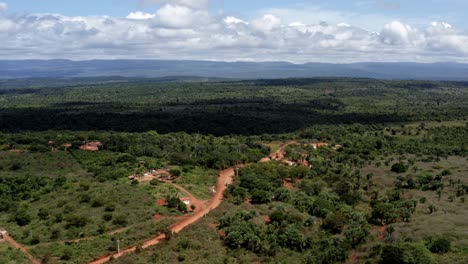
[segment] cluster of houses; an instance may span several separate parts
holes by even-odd
[[[84,141],[80,147],[79,148],[79,149],[89,151],[98,151],[102,148],[103,144],[102,142],[98,141],[92,141],[88,142]],[[59,148],[55,146],[56,142],[51,140],[52,141],[48,141],[48,145],[52,147],[52,151],[57,151],[58,149]],[[66,150],[72,147],[72,144],[68,143],[65,143],[60,146]]]
[[[283,152],[278,152],[271,156],[269,157],[271,158],[265,158],[260,161],[263,162],[268,162],[269,160],[273,160],[280,161],[290,166],[292,166],[298,164],[309,167],[311,167],[311,166],[307,160],[307,154],[303,154],[301,159],[297,161],[293,161],[286,159],[285,158],[285,153]],[[316,149],[326,147],[330,147],[330,143],[319,142],[321,143],[314,143],[304,145],[306,146],[312,146],[316,151]],[[338,144],[333,146],[333,149],[337,150],[343,148],[343,146]]]
[[[146,181],[151,181],[152,179],[156,179],[164,181],[172,181],[177,179],[179,178],[175,176],[170,174],[167,170],[161,169],[159,170],[149,170],[143,174],[137,174],[129,176],[129,179],[134,180],[136,180],[141,182]]]

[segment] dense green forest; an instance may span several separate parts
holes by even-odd
[[[468,84],[459,82],[389,81],[366,79],[302,79],[235,81],[126,80],[116,77],[112,82],[104,80],[66,80],[42,79],[1,81],[0,89],[0,226],[42,263],[85,263],[130,246],[137,246],[135,252],[110,261],[114,263],[412,263],[468,263],[467,206],[465,199],[468,189]],[[236,167],[236,176],[225,192],[223,204],[180,233],[172,234],[168,228],[179,220],[192,214],[210,198],[219,170]],[[28,263],[24,255],[0,242],[1,261],[8,263]],[[175,178],[170,182],[137,180],[154,170],[161,170]],[[141,243],[161,233],[166,234],[166,241],[143,250]],[[189,195],[178,187],[184,188],[202,202],[187,207],[178,198]],[[95,152],[82,147],[91,142],[100,142]]]
[[[410,81],[385,81],[366,79],[291,79],[230,82],[137,83],[118,83],[79,85],[63,87],[37,87],[25,85],[21,88],[0,88],[0,126],[4,131],[17,132],[21,131],[66,130],[106,130],[136,132],[155,130],[160,133],[179,132],[225,135],[237,134],[248,135],[273,134],[292,132],[319,124],[378,124],[394,122],[410,122],[428,120],[459,120],[465,118],[466,111],[467,83]]]

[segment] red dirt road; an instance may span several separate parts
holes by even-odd
[[[234,168],[230,168],[220,172],[217,182],[216,188],[216,192],[210,201],[208,205],[194,214],[179,222],[172,226],[171,227],[171,232],[178,233],[188,226],[194,223],[203,217],[207,214],[212,210],[218,207],[221,203],[223,199],[223,194],[225,190],[228,185],[233,183],[233,178],[235,174]],[[136,246],[134,246],[129,248],[123,249],[120,253],[104,256],[92,261],[88,264],[100,264],[105,263],[109,261],[111,257],[118,258],[126,254],[136,251]],[[156,237],[145,242],[140,246],[143,248],[147,248],[155,245],[159,243],[165,239],[165,234],[161,234]],[[184,192],[190,193],[181,187]]]
[[[13,247],[20,250],[21,251],[26,254],[33,264],[41,264],[41,262],[32,256],[25,247],[18,243],[12,238],[7,234],[3,236],[6,242],[7,242]]]
[[[233,178],[235,175],[235,168],[232,167],[227,169],[220,171],[217,182],[216,191],[214,195],[209,202],[207,206],[203,206],[203,210],[198,210],[192,215],[186,218],[170,227],[171,231],[175,233],[179,233],[185,228],[194,223],[206,215],[212,210],[218,207],[223,200],[223,194],[227,187],[229,185],[233,183]],[[132,252],[136,251],[137,246],[133,246],[120,251],[120,253],[108,255],[98,258],[88,263],[89,264],[102,264],[110,261],[111,257],[115,259]],[[299,144],[295,141],[291,141],[284,144],[274,153],[271,153],[269,159],[280,159],[284,158],[284,149],[291,144]],[[145,242],[140,246],[144,249],[158,244],[166,238],[165,234],[159,234],[159,235]],[[171,183],[180,190],[186,193],[191,197],[193,197],[193,195],[181,186]],[[261,162],[266,162],[268,158],[264,158]],[[244,167],[241,165],[237,167]]]

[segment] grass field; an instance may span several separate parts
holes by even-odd
[[[454,182],[462,184],[468,184],[468,163],[466,158],[452,156],[440,161],[432,162],[426,162],[418,161],[409,169],[408,174],[429,173],[434,175],[439,174],[444,170],[448,170],[452,173],[443,178],[444,187],[440,196],[435,191],[407,190],[402,193],[403,197],[419,201],[414,214],[411,218],[409,222],[402,222],[394,224],[395,230],[394,236],[397,238],[403,238],[415,241],[420,241],[432,236],[443,236],[448,238],[452,241],[453,252],[446,255],[437,255],[436,260],[440,263],[465,263],[468,258],[468,231],[467,227],[468,203],[464,201],[462,197],[457,197],[455,188],[451,186],[450,182]],[[379,167],[373,166],[366,166],[361,172],[365,175],[372,172],[375,183],[380,187],[382,193],[393,188],[397,175],[396,173],[390,171],[390,166],[383,165]],[[435,206],[436,211],[430,214],[428,207],[431,205]],[[422,198],[426,201],[424,203],[420,202]],[[418,168],[415,173],[413,168]]]
[[[8,243],[4,242],[0,242],[0,263],[5,264],[30,264],[31,262],[25,254],[24,254],[20,251],[11,247]]]
[[[153,215],[159,212],[158,208],[166,209],[156,206],[154,196],[146,191],[140,186],[132,185],[125,175],[115,181],[97,181],[76,159],[76,152],[73,157],[69,152],[58,151],[42,153],[22,153],[0,152],[0,165],[6,168],[0,171],[1,177],[14,178],[18,175],[27,175],[31,177],[45,177],[44,179],[64,177],[64,184],[57,190],[52,189],[46,192],[37,193],[31,201],[20,203],[19,208],[25,211],[32,221],[26,226],[19,226],[16,222],[12,221],[13,213],[0,213],[0,223],[19,243],[32,247],[32,253],[39,259],[52,259],[63,258],[62,262],[67,260],[69,252],[73,252],[73,263],[80,263],[84,260],[89,260],[99,255],[112,251],[111,241],[121,234],[109,235],[110,233],[123,230],[129,246],[150,237],[158,230],[166,226],[167,222],[158,223],[159,227],[154,226]],[[64,241],[86,239],[77,244]],[[86,154],[86,157],[97,154]],[[92,166],[87,163],[83,166]]]
[[[194,168],[182,173],[182,177],[178,180],[173,182],[179,184],[183,187],[190,191],[193,195],[199,199],[203,199],[208,200],[213,194],[209,188],[216,185],[218,173],[216,170],[211,170],[205,169],[198,167]]]

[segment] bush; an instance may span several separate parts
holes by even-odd
[[[99,199],[95,199],[94,201],[93,199],[91,206],[95,208],[100,207],[101,207],[105,204],[104,203],[103,201]]]
[[[385,245],[382,250],[380,264],[429,264],[433,263],[432,257],[428,249],[421,244],[404,242],[402,243]]]
[[[324,220],[322,224],[322,228],[334,234],[336,234],[340,233],[343,229],[347,221],[346,217],[342,214],[340,213],[336,213],[338,214],[329,214]]]
[[[401,162],[397,163],[396,163],[392,165],[391,170],[392,171],[398,173],[404,173],[408,171],[408,166]]]
[[[10,170],[12,171],[16,171],[22,168],[21,164],[16,162],[14,163],[10,166]]]
[[[181,171],[178,169],[171,169],[170,171],[169,169],[169,174],[173,175],[171,176],[179,177],[181,175]]]
[[[71,250],[67,249],[65,249],[61,257],[60,256],[60,260],[64,260],[67,261],[71,260],[73,254]]]
[[[13,219],[19,226],[23,226],[27,225],[32,221],[31,217],[26,210],[19,210],[13,214]]]
[[[442,171],[441,174],[443,176],[453,175],[452,174],[452,172],[448,169],[446,169]]]
[[[126,216],[122,215],[117,215],[112,222],[114,225],[123,226],[127,225],[128,221],[127,222]]]
[[[80,203],[89,203],[91,201],[91,197],[87,194],[82,194],[84,195],[80,195]]]
[[[252,192],[251,202],[254,204],[263,204],[271,202],[271,198],[272,196],[270,192],[262,190],[256,190]]]
[[[31,238],[30,244],[32,245],[36,245],[40,243],[40,239],[39,236],[35,235]]]
[[[106,212],[111,212],[115,211],[115,206],[114,204],[110,204],[106,206],[105,209]]]
[[[65,226],[66,229],[68,229],[71,227],[76,227],[78,228],[86,226],[90,221],[87,217],[81,216],[69,216],[67,219],[67,223]]]
[[[154,186],[158,185],[159,181],[157,179],[153,179],[150,181],[150,185]]]
[[[438,254],[442,253],[446,253],[450,251],[451,247],[451,241],[448,239],[443,237],[439,237],[437,238],[429,238],[427,242],[426,241],[426,246],[432,253],[436,253]]]
[[[49,217],[49,213],[47,209],[45,208],[40,208],[37,215],[38,216],[40,220],[47,220]]]
[[[103,219],[104,221],[108,221],[112,220],[112,213],[106,213],[103,215]]]

